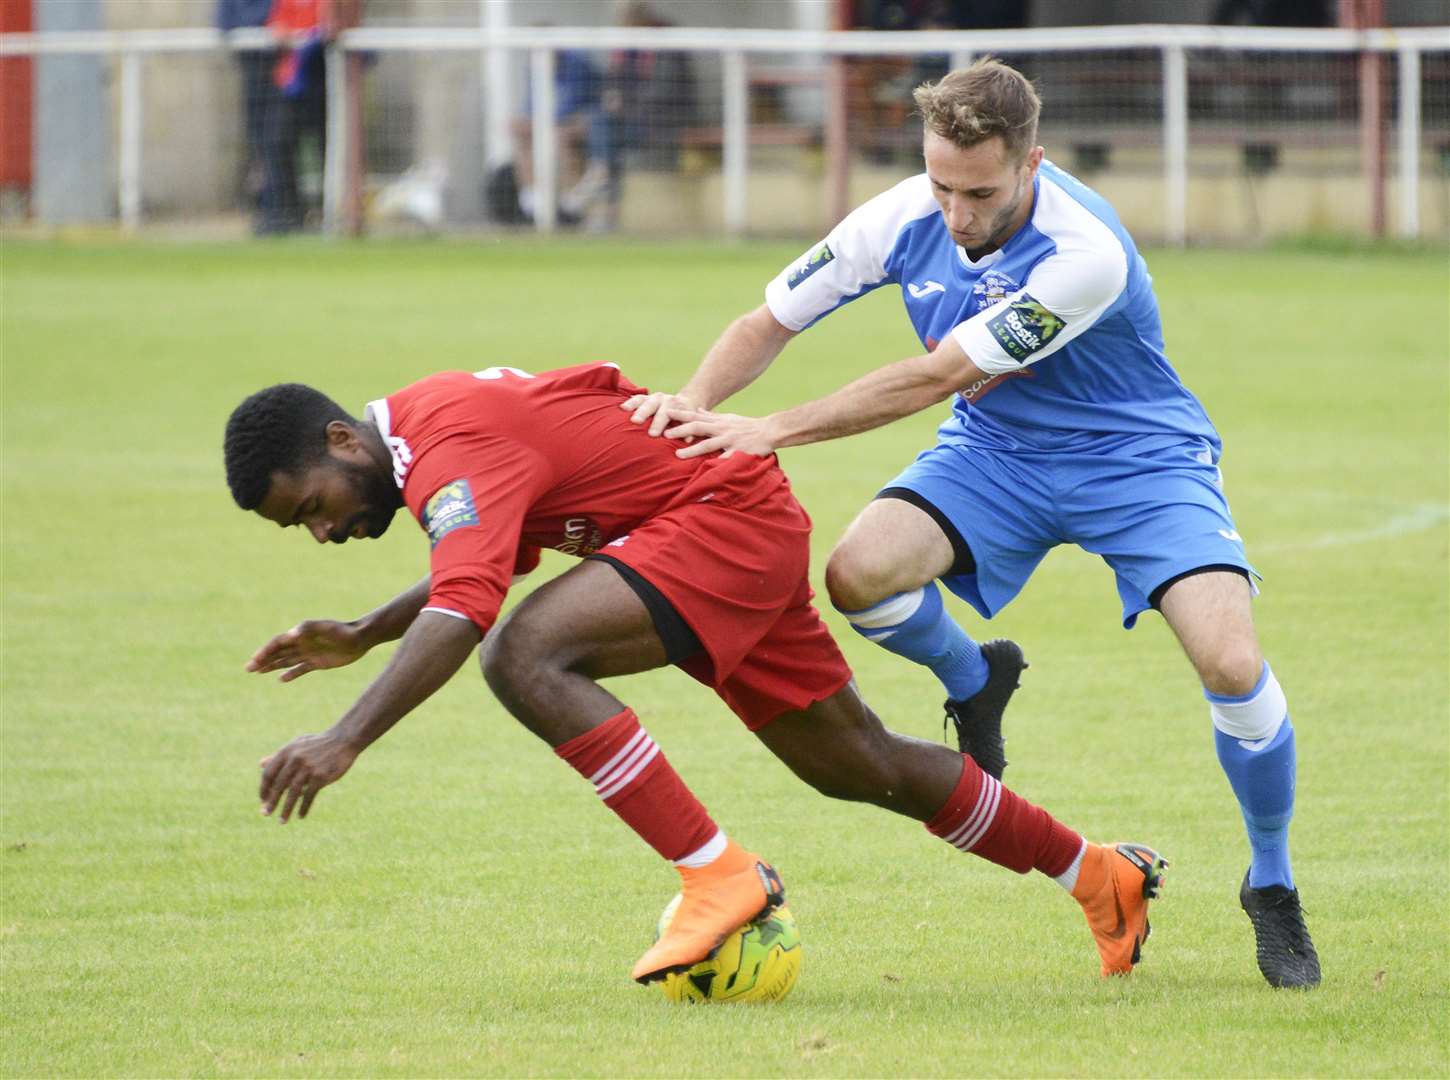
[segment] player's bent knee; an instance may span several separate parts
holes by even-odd
[[[527,617],[520,617],[521,608],[512,613],[492,629],[480,647],[480,662],[485,680],[497,696],[506,701],[517,697],[529,686],[538,684],[551,668],[562,669],[563,665],[553,654],[546,635]]]
[[[491,690],[502,699],[510,695],[520,672],[519,658],[514,655],[508,634],[503,626],[496,626],[485,638],[478,651],[482,673]]]
[[[1229,642],[1220,645],[1198,660],[1198,670],[1205,688],[1213,693],[1228,696],[1239,696],[1250,693],[1257,683],[1262,672],[1263,660],[1260,651],[1253,642]]]
[[[897,590],[893,588],[890,568],[868,554],[848,544],[842,544],[831,553],[825,572],[825,580],[828,594],[834,606],[841,611],[860,611],[884,600]]]

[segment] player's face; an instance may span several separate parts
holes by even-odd
[[[398,491],[391,476],[371,463],[353,461],[330,452],[321,461],[295,475],[278,471],[273,473],[271,486],[257,513],[283,527],[300,526],[308,530],[319,543],[345,543],[348,539],[378,538],[386,531],[400,502]]]
[[[1000,135],[966,149],[929,130],[923,139],[926,170],[946,226],[954,241],[976,259],[1003,245],[1031,214],[1032,185],[1043,151],[1037,146],[1021,162],[1010,159]]]

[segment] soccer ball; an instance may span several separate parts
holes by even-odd
[[[787,996],[797,981],[802,962],[800,936],[793,916],[786,906],[779,906],[738,929],[726,938],[714,955],[684,971],[668,974],[660,984],[666,997],[678,1003],[774,1002]],[[657,936],[667,928],[682,898],[677,894],[660,916]]]

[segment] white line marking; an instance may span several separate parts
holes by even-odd
[[[1292,551],[1358,544],[1397,537],[1429,529],[1450,520],[1450,507],[1440,504],[1426,503],[1416,505],[1393,516],[1378,526],[1367,529],[1337,533],[1325,533],[1307,540],[1256,545],[1256,550],[1269,551]]]

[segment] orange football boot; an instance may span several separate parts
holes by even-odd
[[[1082,906],[1094,936],[1101,961],[1102,976],[1127,975],[1141,959],[1141,948],[1151,931],[1147,916],[1148,900],[1158,897],[1167,863],[1153,849],[1134,843],[1103,845],[1088,843],[1072,895]]]
[[[785,901],[783,886],[774,868],[729,839],[725,850],[715,861],[699,869],[679,867],[682,883],[682,898],[665,932],[633,967],[632,977],[642,984],[661,979],[673,971],[682,971],[710,956],[732,932]]]

